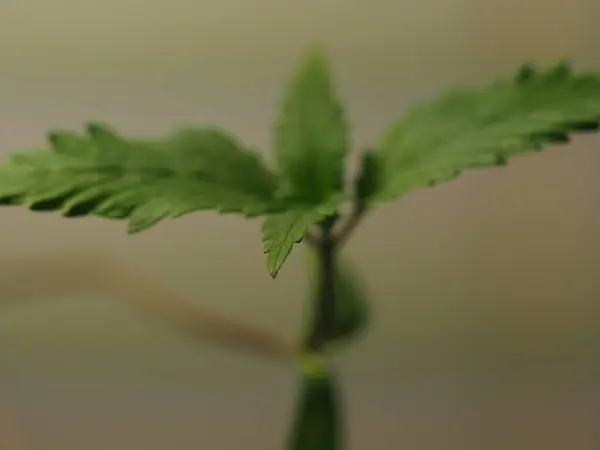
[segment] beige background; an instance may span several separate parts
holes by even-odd
[[[353,449],[571,450],[599,448],[600,398],[598,390],[600,215],[597,203],[600,138],[587,136],[566,147],[515,159],[508,168],[474,172],[434,190],[419,191],[370,215],[348,246],[345,255],[361,269],[373,300],[376,325],[360,343],[341,356]],[[412,101],[420,100],[456,83],[480,82],[513,69],[525,59],[544,62],[568,55],[579,68],[600,68],[600,9],[594,0],[440,0],[400,1],[170,0],[3,0],[0,4],[0,144],[5,156],[10,149],[40,145],[48,128],[76,128],[88,119],[105,120],[127,133],[159,134],[182,122],[221,123],[249,143],[265,147],[281,87],[303,48],[314,40],[326,43],[355,127],[357,147],[374,141],[380,128]],[[59,298],[4,310],[0,319],[0,399],[13,412],[32,450],[127,449],[281,449],[294,397],[293,373],[178,338],[91,292],[88,298]],[[89,219],[66,221],[55,215],[35,214],[19,209],[2,209],[0,244],[4,263],[31,255],[76,251],[109,253],[197,298],[199,303],[292,333],[297,329],[305,287],[305,257],[296,250],[276,282],[266,272],[257,223],[203,213],[164,223],[141,236],[126,237],[123,224]]]

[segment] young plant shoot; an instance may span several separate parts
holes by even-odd
[[[285,353],[299,370],[298,405],[286,448],[290,450],[344,450],[345,430],[335,371],[329,360],[330,353],[359,334],[367,325],[368,305],[355,277],[339,261],[339,249],[363,217],[379,204],[395,200],[414,190],[450,180],[469,168],[504,165],[511,156],[539,150],[548,145],[568,142],[571,133],[598,130],[600,119],[600,74],[574,73],[566,62],[541,70],[527,64],[514,74],[482,87],[455,90],[412,108],[389,125],[372,148],[362,152],[359,173],[350,187],[344,183],[346,163],[351,146],[350,130],[344,110],[333,84],[327,58],[318,46],[309,49],[287,88],[273,132],[271,148],[275,164],[271,167],[239,140],[217,127],[186,127],[156,139],[126,138],[104,124],[88,124],[84,133],[53,131],[48,134],[48,148],[16,152],[0,169],[0,204],[25,206],[34,211],[60,211],[64,218],[91,215],[103,218],[127,220],[130,234],[146,230],[164,219],[209,210],[262,219],[262,236],[269,274],[275,279],[295,245],[303,240],[311,246],[314,260],[314,288],[303,336],[298,339],[297,350]],[[341,215],[341,206],[352,205],[349,215]]]

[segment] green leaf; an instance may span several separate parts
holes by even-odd
[[[336,304],[334,322],[328,338],[328,344],[344,343],[358,336],[366,328],[369,318],[369,306],[366,294],[357,277],[355,271],[351,270],[348,264],[339,263],[335,276],[335,296]],[[309,304],[309,312],[305,334],[305,347],[308,343],[311,336],[315,331],[317,306],[319,298],[319,266],[318,256],[315,251],[311,251],[311,265],[312,271],[311,294]]]
[[[380,156],[373,150],[363,152],[358,176],[355,182],[355,200],[359,209],[363,209],[366,205],[371,197],[377,193],[381,185],[381,176],[382,174]]]
[[[239,213],[250,217],[275,211],[276,177],[265,167],[256,154],[245,148],[231,136],[216,128],[183,128],[162,139],[151,140],[125,139],[104,125],[89,124],[84,135],[67,132],[51,132],[48,139],[51,149],[15,153],[9,162],[0,167],[0,204],[24,204],[34,210],[61,211],[64,216],[94,215],[114,219],[129,219],[129,232],[139,232],[152,226],[164,218],[181,216],[195,211],[208,210]]]
[[[334,196],[329,201],[319,205],[305,205],[292,203],[287,205],[287,211],[268,216],[264,222],[262,228],[264,251],[267,256],[267,265],[270,275],[275,278],[291,252],[294,245],[301,242],[309,231],[310,226],[318,223],[335,213],[337,208],[341,201],[341,196]]]
[[[315,47],[308,52],[288,87],[282,103],[281,112],[273,133],[273,147],[281,175],[278,191],[279,198],[286,198],[287,211],[269,216],[262,227],[264,247],[269,271],[272,277],[276,277],[295,244],[301,242],[311,226],[335,215],[342,197],[345,159],[348,151],[348,129],[342,107],[335,93],[327,59],[321,50]]]
[[[345,160],[349,145],[348,136],[349,132],[342,107],[335,93],[327,58],[321,50],[315,47],[308,52],[288,87],[283,100],[280,115],[273,132],[273,145],[278,165],[283,176],[281,189],[287,195],[300,198],[307,202],[317,204],[340,192],[343,186]]]
[[[296,414],[289,439],[288,450],[341,450],[345,447],[343,439],[344,431],[342,421],[342,412],[340,403],[337,383],[333,374],[329,373],[321,377],[314,377],[303,375],[300,381],[300,389]]]
[[[530,66],[524,66],[516,76],[496,82],[484,88],[455,90],[432,102],[415,107],[385,132],[380,143],[381,183],[370,199],[376,202],[392,200],[414,189],[433,185],[457,177],[461,171],[469,168],[505,164],[510,156],[541,149],[544,145],[567,142],[571,132],[597,130],[600,118],[600,76],[593,74],[573,74],[567,64],[563,63],[544,71],[538,71]]]

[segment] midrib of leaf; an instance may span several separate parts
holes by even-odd
[[[243,179],[238,179],[237,184],[229,184],[224,187],[220,185],[220,180],[212,173],[206,170],[189,170],[184,172],[165,167],[145,167],[127,166],[112,164],[100,164],[98,165],[74,165],[58,167],[50,170],[24,168],[22,173],[31,176],[32,182],[53,179],[60,180],[68,177],[72,180],[81,180],[81,184],[88,185],[93,180],[103,181],[107,184],[115,184],[115,188],[123,187],[122,183],[128,182],[142,188],[141,183],[158,184],[165,183],[182,183],[182,187],[189,183],[192,188],[198,185],[214,185],[214,189],[239,193],[241,195],[251,196],[256,195],[266,200],[272,198],[274,190],[274,184],[266,183],[258,189],[249,190]],[[231,181],[237,181],[233,177]]]

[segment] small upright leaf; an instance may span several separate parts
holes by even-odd
[[[51,149],[15,153],[9,162],[0,167],[0,204],[24,204],[35,210],[60,210],[64,216],[94,215],[114,219],[129,219],[129,232],[138,232],[148,228],[167,217],[177,217],[191,212],[211,209],[223,212],[236,212],[250,217],[275,211],[276,178],[262,163],[257,156],[223,131],[209,128],[190,128],[182,129],[162,139],[150,140],[128,140],[103,125],[90,124],[85,135],[61,131],[49,133],[48,139]]]
[[[327,58],[316,46],[305,57],[290,84],[284,97],[279,118],[276,123],[273,138],[273,147],[282,176],[282,189],[285,194],[300,198],[311,203],[319,203],[341,191],[343,182],[345,159],[349,148],[348,129],[342,106],[336,95]]]
[[[347,342],[356,337],[366,328],[369,318],[369,305],[365,291],[354,271],[346,264],[341,263],[337,267],[334,287],[336,304],[334,322],[328,338],[328,345]],[[309,312],[305,334],[305,345],[309,342],[312,335],[315,331],[317,306],[319,299],[319,273],[318,256],[313,250],[311,256],[312,276],[310,301],[308,302]]]
[[[414,189],[433,185],[457,177],[461,171],[469,168],[505,164],[510,156],[541,149],[544,145],[567,142],[572,132],[597,130],[600,119],[600,76],[592,74],[573,74],[565,62],[544,71],[538,71],[532,66],[524,66],[516,76],[496,82],[484,88],[455,90],[432,102],[415,107],[385,132],[380,143],[381,184],[370,200],[377,202],[392,200]]]
[[[306,235],[311,226],[320,222],[329,216],[335,214],[337,208],[340,202],[340,196],[335,196],[327,202],[317,205],[288,205],[286,211],[268,216],[263,224],[262,229],[264,248],[264,253],[267,254],[267,265],[269,272],[273,278],[275,278],[289,255],[294,245],[302,241]]]
[[[296,243],[303,239],[311,226],[335,214],[342,197],[345,160],[348,150],[348,129],[342,107],[335,93],[328,62],[322,51],[315,47],[308,52],[288,87],[283,100],[280,115],[275,125],[273,136],[273,148],[281,174],[278,190],[279,196],[288,199],[288,211],[270,216],[263,224],[263,239],[269,272],[275,277]]]

